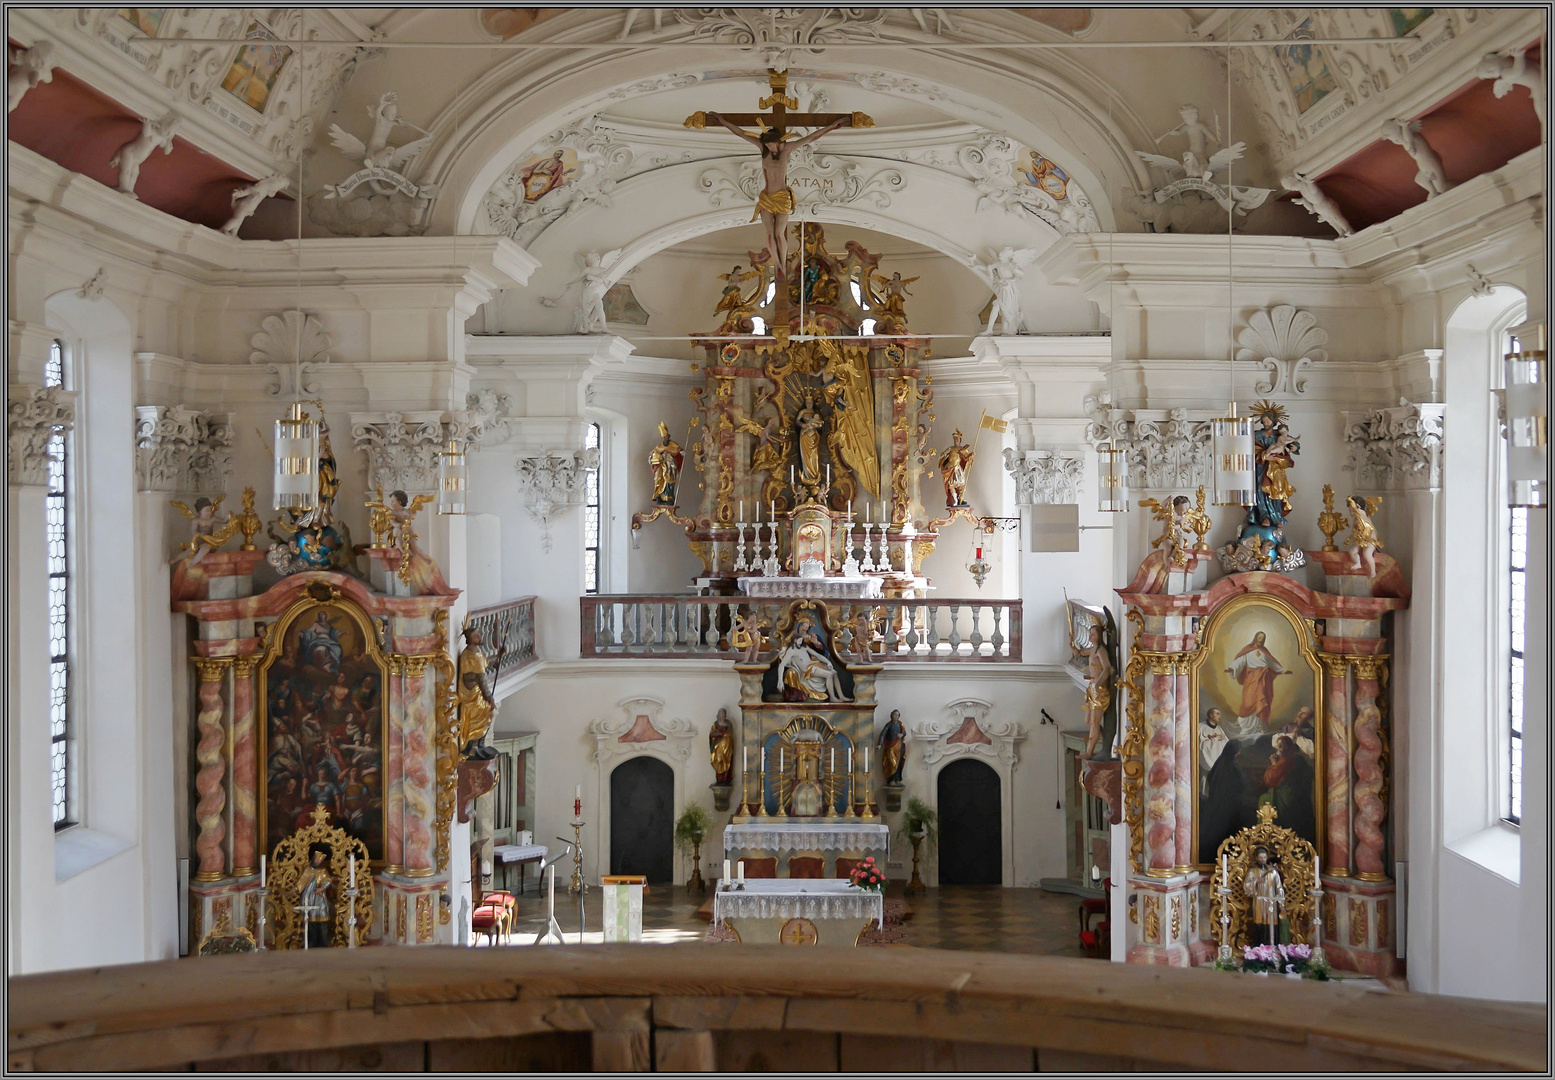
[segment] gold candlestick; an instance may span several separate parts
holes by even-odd
[[[581,829],[586,822],[578,820],[571,823],[575,833],[575,842],[573,848],[573,860],[574,866],[568,890],[569,894],[581,895],[585,889],[582,867],[581,842]]]
[[[765,770],[764,754],[763,757],[762,768],[758,775],[758,792],[756,817],[766,817],[770,816],[766,808]]]

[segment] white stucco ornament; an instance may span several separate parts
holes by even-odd
[[[1228,173],[1232,164],[1244,155],[1245,142],[1222,146],[1217,114],[1213,130],[1201,121],[1199,109],[1193,105],[1182,105],[1178,111],[1183,122],[1156,138],[1157,146],[1165,139],[1182,135],[1187,144],[1179,159],[1152,152],[1136,151],[1138,156],[1146,165],[1162,170],[1169,182],[1149,193],[1148,201],[1158,204],[1182,203],[1185,195],[1192,196],[1192,201],[1213,200],[1226,213],[1243,216],[1264,203],[1272,189],[1231,185]],[[1209,222],[1195,220],[1170,231],[1193,231]],[[1145,217],[1140,208],[1130,207],[1131,211],[1155,227],[1156,221]],[[1225,172],[1227,183],[1218,182],[1215,176]]]
[[[288,186],[289,180],[285,175],[274,174],[257,181],[252,185],[235,190],[232,194],[233,214],[220,230],[224,234],[235,237],[243,222],[255,212],[263,201],[278,194]]]
[[[431,143],[434,136],[399,116],[397,93],[388,90],[367,112],[374,123],[365,142],[336,125],[330,125],[329,136],[335,148],[346,158],[360,162],[362,167],[336,184],[323,186],[320,196],[310,200],[311,220],[340,236],[413,235],[425,230],[426,216],[436,192],[436,185],[419,185],[410,177],[418,159]],[[390,136],[398,127],[408,127],[422,133],[421,137],[399,145],[390,145]]]
[[[1074,504],[1078,502],[1079,487],[1083,469],[1083,457],[1080,453],[1057,448],[1044,448],[1022,451],[1007,446],[1002,452],[1005,466],[1015,481],[1017,506]]]
[[[1426,191],[1428,200],[1444,193],[1455,186],[1447,180],[1440,157],[1428,144],[1422,135],[1422,123],[1417,120],[1412,122],[1401,119],[1384,120],[1380,132],[1383,138],[1402,147],[1414,161],[1417,169],[1414,182]]]
[[[620,257],[622,249],[615,249],[601,255],[598,251],[589,251],[580,256],[581,272],[558,297],[541,297],[541,306],[557,308],[568,292],[576,290],[577,299],[574,311],[573,332],[577,334],[604,334],[607,329],[603,299],[612,284],[610,271]]]
[[[267,392],[278,396],[295,374],[302,385],[292,388],[292,394],[317,394],[317,384],[306,380],[306,376],[330,362],[331,340],[316,316],[294,309],[264,317],[260,330],[251,339],[250,363],[262,367],[277,379]]]
[[[57,386],[40,387],[19,385],[8,386],[8,451],[7,458],[9,483],[15,486],[41,486],[46,484],[49,460],[49,442],[55,433],[71,430],[74,426],[75,412],[73,399]]]
[[[519,490],[527,510],[542,528],[542,549],[548,553],[552,547],[551,522],[556,515],[580,504],[585,490],[588,470],[598,466],[598,449],[589,449],[571,453],[547,451],[519,458],[516,465],[519,476]]]
[[[1237,361],[1249,361],[1262,365],[1267,374],[1255,387],[1256,392],[1263,394],[1275,393],[1300,395],[1306,392],[1305,370],[1313,363],[1327,362],[1327,333],[1317,326],[1316,316],[1289,305],[1277,305],[1254,313],[1238,336]]]
[[[1529,91],[1533,107],[1543,129],[1546,123],[1545,111],[1546,103],[1545,76],[1541,66],[1530,66],[1527,62],[1524,49],[1516,49],[1503,52],[1486,54],[1480,62],[1475,73],[1481,79],[1493,79],[1492,92],[1497,99],[1504,97],[1516,87],[1521,86]]]
[[[1299,196],[1291,201],[1302,207],[1332,227],[1341,237],[1352,235],[1354,231],[1337,205],[1318,186],[1314,181],[1298,170],[1281,178],[1282,185],[1289,191],[1298,192]]]

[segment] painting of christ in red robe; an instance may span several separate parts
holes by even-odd
[[[1226,671],[1241,685],[1241,704],[1236,718],[1241,734],[1258,734],[1268,729],[1274,705],[1275,679],[1281,675],[1290,674],[1265,646],[1265,633],[1261,631],[1255,633],[1250,644],[1239,651]]]

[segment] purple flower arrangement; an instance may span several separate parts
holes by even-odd
[[[1312,959],[1312,948],[1308,944],[1287,944],[1246,946],[1238,969],[1247,973],[1290,974],[1321,980],[1328,979],[1330,969],[1327,963],[1314,963]]]

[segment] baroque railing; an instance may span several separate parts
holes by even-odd
[[[528,596],[496,605],[473,610],[467,616],[467,625],[480,629],[483,639],[483,646],[491,660],[489,667],[494,671],[493,678],[500,681],[503,676],[537,661],[535,646],[534,596]],[[507,650],[499,657],[498,652],[505,645]]]
[[[863,643],[869,662],[935,661],[988,662],[1021,662],[1021,601],[972,599],[825,600],[833,625],[839,627],[833,644],[850,661],[862,655],[856,644]],[[792,600],[720,596],[608,594],[581,597],[581,656],[592,657],[739,658],[745,651],[733,639],[750,625],[760,625],[768,634]]]

